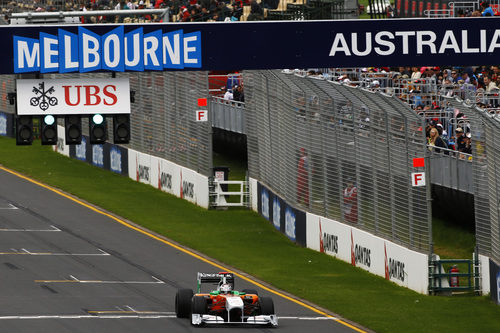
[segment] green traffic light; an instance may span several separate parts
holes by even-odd
[[[104,119],[104,117],[100,114],[96,114],[92,116],[92,119],[93,123],[99,125],[103,123]]]
[[[55,117],[51,115],[46,115],[44,118],[44,122],[45,124],[51,126],[49,125],[53,125],[55,121]]]

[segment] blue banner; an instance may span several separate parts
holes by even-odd
[[[39,72],[64,73],[68,72],[165,70],[190,70],[194,69],[211,70],[305,68],[424,65],[484,65],[497,63],[500,55],[500,37],[499,20],[491,18],[412,19],[319,21],[245,22],[221,23],[177,23],[133,25],[43,26],[0,26],[3,38],[1,46],[5,60],[0,63],[0,74]],[[228,43],[228,37],[238,41],[238,43]]]

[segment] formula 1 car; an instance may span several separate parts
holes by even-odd
[[[234,291],[234,274],[226,272],[218,273],[197,273],[197,292],[194,294],[192,289],[179,289],[176,294],[175,301],[175,311],[178,318],[191,318],[191,325],[216,324],[241,324],[277,326],[278,324],[277,317],[274,310],[273,300],[269,297],[260,297],[256,291],[252,289],[244,289],[241,291]],[[207,293],[201,293],[202,284],[212,284],[217,285],[217,289]]]

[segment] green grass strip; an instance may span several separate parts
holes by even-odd
[[[479,297],[465,296],[443,297],[421,295],[331,257],[293,244],[267,221],[254,212],[243,210],[216,211],[203,209],[149,186],[56,153],[36,142],[31,146],[16,146],[13,139],[0,137],[0,164],[70,193],[227,264],[249,273],[275,286],[321,306],[378,332],[443,332],[449,330],[456,332],[500,332],[500,308],[486,296]],[[225,240],[220,242],[206,241],[218,236]]]

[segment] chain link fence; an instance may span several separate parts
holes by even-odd
[[[263,182],[279,194],[290,204],[314,213],[353,225],[421,252],[428,253],[431,237],[426,187],[412,187],[410,174],[417,171],[412,164],[413,157],[424,157],[426,150],[422,119],[400,100],[364,89],[356,88],[317,78],[304,77],[284,71],[244,71],[247,119],[247,135],[250,176]]]
[[[500,189],[500,171],[498,167],[500,160],[500,118],[497,112],[480,108],[470,104],[470,101],[463,102],[461,99],[450,99],[450,103],[457,109],[465,114],[470,121],[470,127],[473,145],[473,168],[474,190],[475,217],[476,229],[476,243],[480,254],[488,256],[500,263],[500,213],[499,209]]]
[[[198,98],[208,98],[208,73],[203,71],[197,72],[155,72],[133,73],[118,73],[116,77],[128,77],[130,81],[130,89],[135,93],[135,102],[131,104],[130,124],[131,128],[131,139],[129,144],[125,146],[140,152],[166,159],[195,171],[206,176],[212,176],[212,155],[211,122],[196,122],[196,110],[201,109],[198,105]],[[7,93],[15,91],[15,76],[7,75],[0,76],[2,97],[1,106],[3,111],[15,113],[15,107],[9,104]],[[46,74],[43,78],[54,79],[87,78],[90,85],[95,78],[107,78],[112,79],[112,73],[75,74]],[[107,116],[108,141],[112,143],[113,135],[112,116]],[[82,117],[82,130],[84,135],[88,135],[89,127],[87,117]],[[64,127],[64,118],[59,116],[58,123]]]

